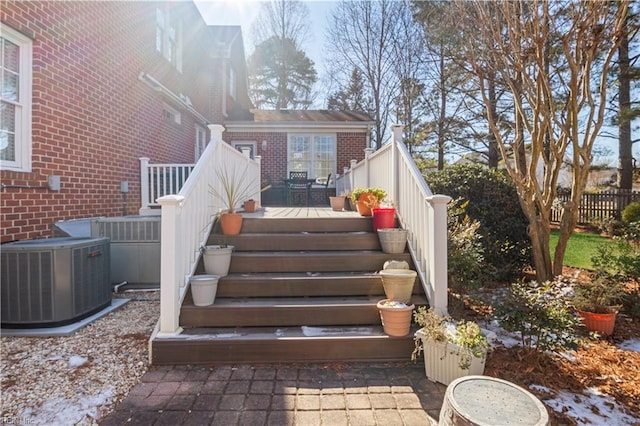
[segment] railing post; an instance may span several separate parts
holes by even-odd
[[[392,140],[391,159],[390,191],[391,190],[390,198],[394,203],[398,202],[399,185],[398,178],[399,173],[398,166],[398,144],[403,142],[403,134],[404,126],[402,125],[396,124],[391,126],[393,136]]]
[[[253,160],[257,163],[258,167],[258,196],[257,198],[258,206],[262,206],[261,198],[262,192],[262,187],[261,160],[261,156],[259,155],[255,155]]]
[[[177,267],[176,263],[179,258],[180,245],[177,244],[181,229],[179,219],[179,209],[185,197],[178,195],[168,195],[157,199],[161,207],[161,258],[160,291],[160,325],[158,335],[163,336],[175,335],[181,333],[182,329],[179,325],[180,297],[180,290],[181,284],[178,280]]]
[[[141,205],[141,209],[145,209],[149,207],[150,202],[149,185],[149,176],[148,169],[150,158],[144,157],[139,158],[140,164],[140,187]]]
[[[433,300],[430,300],[430,305],[438,315],[444,316],[448,315],[447,299],[448,297],[448,279],[447,270],[448,266],[447,241],[447,204],[451,201],[451,197],[444,195],[436,194],[426,198],[431,208],[427,210],[429,216],[427,221],[429,229],[428,234],[429,238],[424,237],[428,246],[429,281],[433,289]]]
[[[222,134],[225,129],[224,126],[217,124],[210,124],[212,125],[208,125],[209,131],[210,129],[211,137],[210,142],[213,141],[222,141]]]
[[[365,164],[365,173],[366,181],[364,187],[369,187],[370,185],[370,163],[369,158],[374,151],[374,149],[372,148],[365,148],[365,160],[364,158]]]
[[[354,169],[357,164],[357,160],[353,159],[351,160],[350,161],[350,171],[349,175],[350,185],[350,191],[353,191],[355,187],[355,176]]]

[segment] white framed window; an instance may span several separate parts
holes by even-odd
[[[206,129],[199,125],[195,125],[195,138],[196,136],[195,145],[195,161],[197,162],[202,155],[205,149],[207,144],[206,135]]]
[[[288,165],[287,176],[290,171],[307,171],[308,178],[325,178],[331,173],[334,177],[335,175],[337,161],[336,134],[289,134],[288,139]]]
[[[255,141],[232,141],[231,144],[232,147],[241,152],[242,152],[243,148],[246,149],[250,149],[250,158],[253,159],[257,152],[257,142]]]
[[[181,23],[172,12],[168,4],[165,7],[156,9],[156,50],[160,53],[170,62],[175,66],[178,71],[182,72],[182,27]]]
[[[163,116],[166,121],[179,125],[181,124],[181,115],[179,111],[165,103],[163,103]]]
[[[32,139],[31,129],[32,89],[32,40],[20,33],[4,25],[0,37],[0,164],[3,169],[26,172],[31,172],[31,161]]]

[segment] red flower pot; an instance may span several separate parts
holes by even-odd
[[[374,232],[378,230],[378,229],[393,228],[395,227],[395,215],[396,209],[393,207],[377,207],[372,209],[372,220]]]

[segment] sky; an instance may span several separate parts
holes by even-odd
[[[251,25],[257,17],[260,9],[261,0],[196,0],[195,3],[207,24],[212,25],[238,25],[242,26],[242,31],[246,55],[250,54],[253,50],[251,43]],[[319,0],[301,0],[308,6],[311,28],[311,33],[309,39],[303,47],[307,55],[315,64],[319,76],[323,71],[323,61],[322,54],[324,42],[324,33],[328,17],[332,8],[337,4],[333,1]]]

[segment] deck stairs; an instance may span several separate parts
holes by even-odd
[[[153,340],[152,364],[184,364],[314,362],[366,361],[407,361],[414,347],[412,331],[407,337],[389,337],[383,332],[376,303],[385,297],[382,282],[377,273],[387,260],[405,260],[413,267],[410,253],[388,255],[382,252],[370,218],[350,215],[344,217],[290,218],[245,217],[241,234],[236,236],[223,236],[215,228],[209,238],[209,244],[229,243],[235,246],[229,275],[220,279],[215,304],[204,307],[195,306],[188,291],[180,311],[180,324],[184,331],[179,336]],[[429,304],[421,286],[416,280],[412,302],[418,306]],[[205,273],[200,262],[199,273]]]

